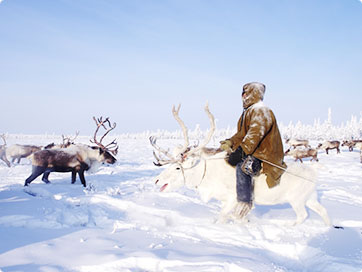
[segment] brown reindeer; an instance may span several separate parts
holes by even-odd
[[[76,180],[76,174],[78,173],[80,179],[84,187],[86,187],[86,181],[84,176],[84,172],[93,169],[102,163],[114,164],[116,160],[115,156],[118,148],[117,144],[114,139],[110,144],[102,145],[102,141],[107,134],[116,127],[116,122],[112,125],[107,117],[104,121],[102,117],[98,119],[94,118],[97,126],[92,143],[96,144],[98,146],[90,146],[81,144],[73,145],[67,148],[49,149],[44,149],[33,154],[32,159],[32,173],[26,180],[24,186],[28,186],[34,179],[43,174],[42,181],[46,183],[50,183],[48,177],[51,172],[72,172],[72,185]],[[99,131],[101,126],[107,130],[98,142],[97,138],[97,132]],[[106,127],[107,124],[109,128]]]
[[[328,151],[331,149],[336,149],[338,154],[339,152],[340,154],[340,142],[338,141],[327,141],[323,143],[322,143],[317,146],[317,149],[324,149],[326,150],[326,154],[328,154]]]
[[[347,146],[350,152],[354,150],[353,149],[356,145],[358,143],[362,142],[362,140],[346,140],[340,145],[343,146]]]
[[[310,148],[309,141],[307,140],[291,139],[286,139],[286,144],[287,144],[291,147],[295,148],[299,146],[304,146],[306,148]]]
[[[300,160],[300,162],[304,162],[302,160],[302,158],[312,157],[311,162],[313,159],[318,162],[317,154],[318,154],[317,150],[312,148],[308,148],[306,149],[287,149],[289,150],[285,151],[285,155],[289,155],[294,157],[295,159],[295,161]]]
[[[9,161],[8,160],[6,156],[6,145],[7,145],[4,133],[3,135],[1,135],[2,140],[3,138],[4,144],[2,145],[0,145],[0,159],[6,163],[9,168],[11,166]]]

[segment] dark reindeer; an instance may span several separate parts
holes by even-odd
[[[84,187],[86,187],[86,181],[84,176],[84,172],[94,168],[101,163],[115,164],[117,158],[113,157],[117,154],[118,146],[114,139],[110,144],[102,145],[102,141],[106,135],[116,127],[116,122],[112,125],[107,117],[104,121],[101,117],[97,119],[94,116],[93,118],[97,126],[92,143],[96,144],[98,146],[92,146],[80,144],[74,145],[67,148],[45,149],[37,152],[32,155],[32,173],[26,180],[24,186],[28,186],[34,179],[43,174],[42,181],[46,183],[50,183],[48,177],[51,172],[72,172],[72,185],[76,180],[76,174],[78,173],[80,180]],[[97,137],[96,139],[100,126],[107,130],[98,142]]]

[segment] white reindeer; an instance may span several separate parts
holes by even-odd
[[[211,125],[211,128],[204,142],[200,145],[196,147],[189,147],[189,141],[187,135],[187,128],[178,116],[180,106],[177,111],[173,107],[173,112],[174,116],[182,128],[185,141],[184,145],[180,148],[176,154],[172,154],[156,145],[156,139],[151,137],[149,141],[159,154],[154,153],[157,163],[154,164],[158,166],[169,164],[171,165],[156,178],[156,184],[161,187],[160,190],[164,192],[174,190],[182,186],[195,189],[199,192],[201,199],[206,202],[212,199],[218,199],[221,203],[221,218],[228,217],[238,204],[236,194],[236,170],[225,161],[227,154],[219,149],[215,149],[205,148],[212,136],[215,130],[214,118],[206,104],[205,110],[209,117]],[[302,223],[308,216],[305,205],[321,216],[326,225],[331,225],[330,219],[326,210],[319,202],[317,197],[315,179],[316,173],[311,167],[294,164],[288,168],[288,171],[283,174],[279,185],[269,189],[266,182],[266,177],[263,173],[254,178],[254,203],[260,205],[271,205],[289,203],[295,212],[297,217],[293,225]]]
[[[16,159],[18,164],[20,163],[21,159],[29,157],[29,156],[38,151],[42,149],[42,147],[41,146],[29,145],[13,144],[6,148],[6,155],[8,159],[12,161],[12,163],[15,163]]]

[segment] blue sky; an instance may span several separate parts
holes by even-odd
[[[240,97],[242,84],[252,81],[263,82],[266,86],[265,103],[273,109],[279,122],[286,123],[299,121],[312,124],[315,118],[327,119],[328,108],[332,108],[332,120],[336,125],[351,119],[352,115],[360,116],[362,109],[362,3],[357,0],[277,0],[245,1],[185,0],[181,1],[119,0],[62,0],[54,1],[2,0],[0,4],[0,86],[1,93],[0,120],[0,133],[72,133],[79,129],[82,135],[92,133],[94,129],[93,116],[109,116],[117,125],[117,133],[162,129],[173,130],[179,128],[171,113],[172,104],[182,103],[180,115],[190,129],[201,123],[201,128],[208,128],[208,121],[202,109],[207,99],[220,127],[235,126],[242,110]]]

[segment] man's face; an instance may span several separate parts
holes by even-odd
[[[245,84],[243,87],[242,95],[243,107],[246,108],[250,107],[252,105],[262,100],[263,100],[264,93],[265,91],[265,87],[263,84],[259,83],[248,83],[250,84]]]
[[[246,90],[244,89],[243,89],[241,97],[242,99],[243,105],[245,105],[245,101],[246,101],[248,95]]]

